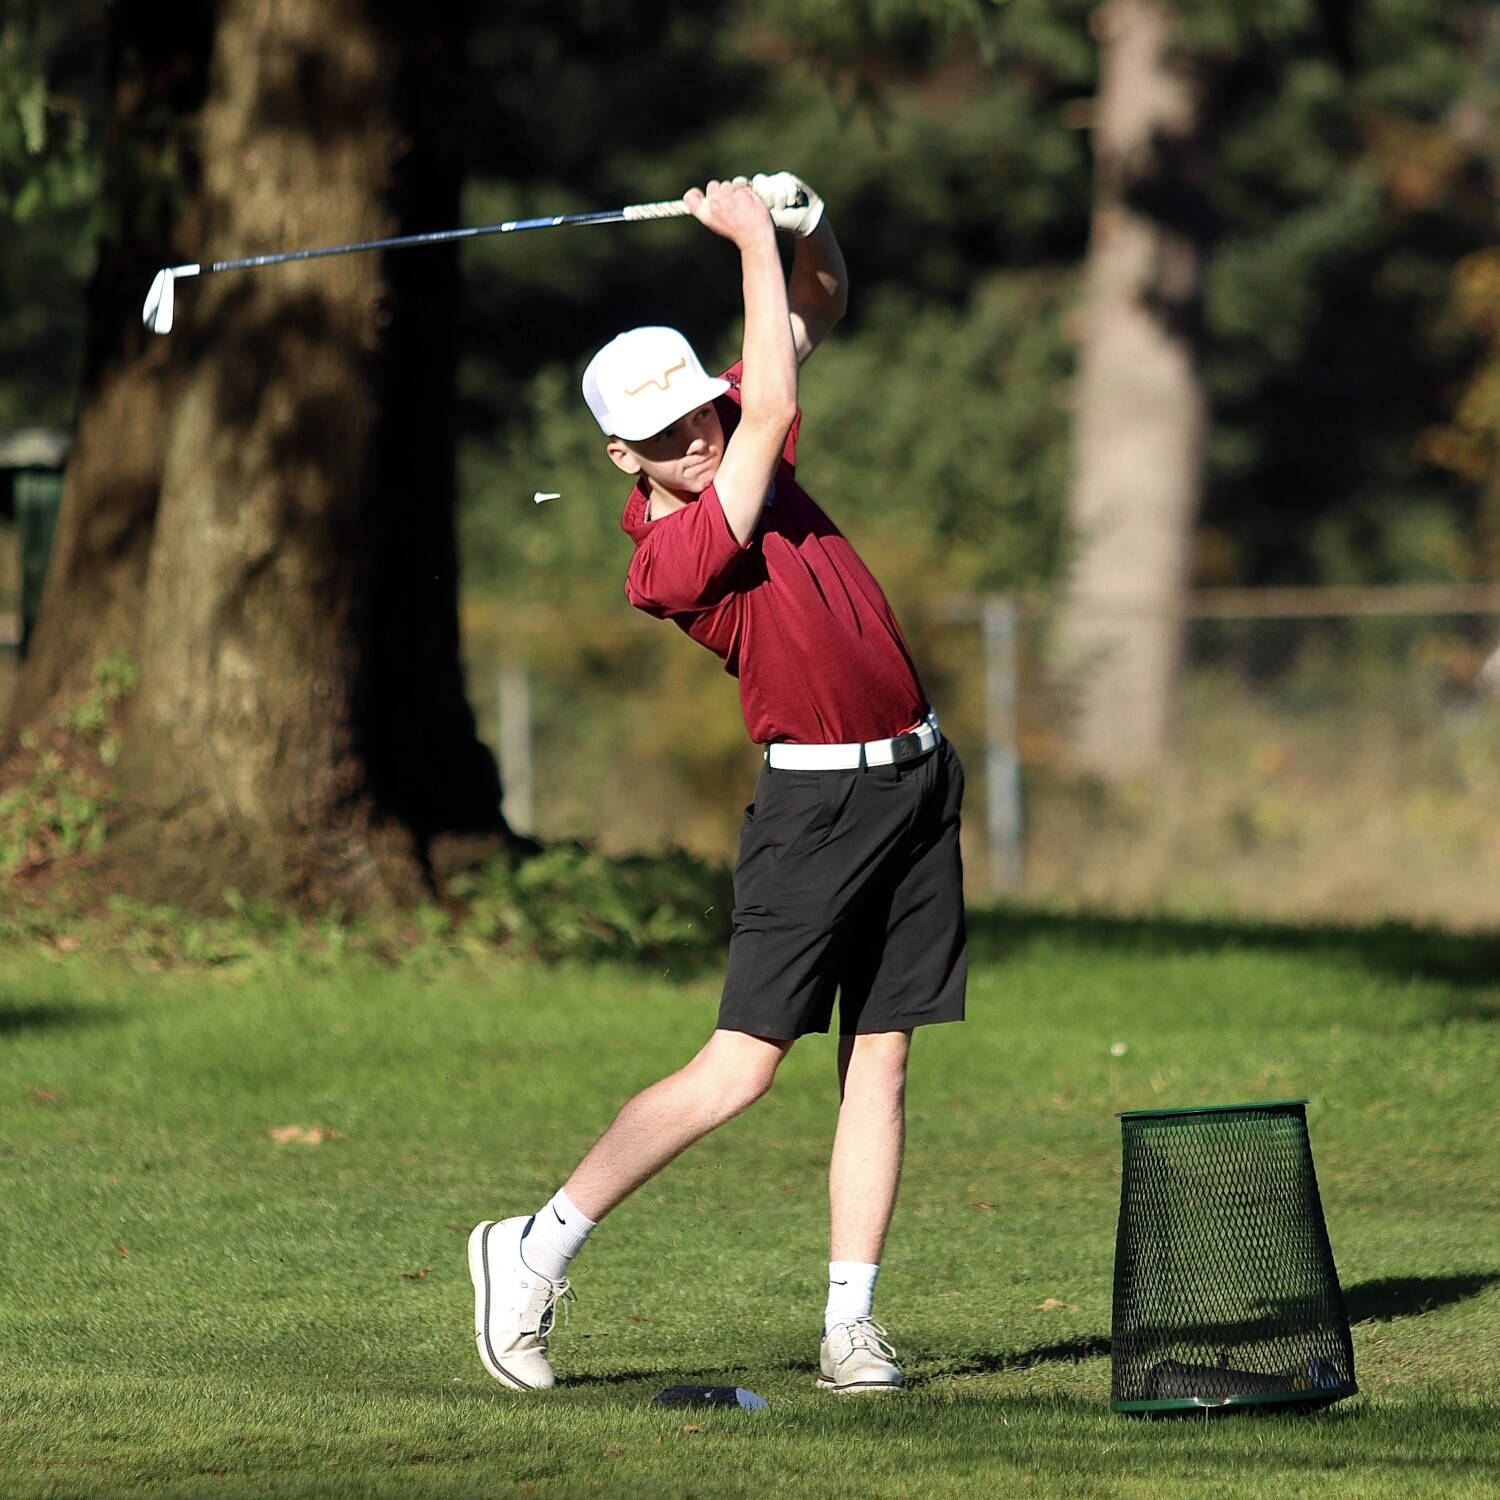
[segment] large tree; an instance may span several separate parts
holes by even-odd
[[[1201,143],[1202,79],[1191,58],[1173,45],[1174,16],[1153,0],[1112,0],[1092,17],[1101,55],[1099,90],[1093,120],[1096,206],[1086,268],[1074,424],[1075,471],[1069,518],[1076,549],[1059,625],[1077,700],[1073,750],[1081,766],[1110,780],[1156,766],[1168,743],[1181,631],[1182,598],[1189,581],[1193,529],[1201,491],[1208,410],[1199,372],[1204,221],[1204,163]]]
[[[77,436],[37,638],[11,723],[13,743],[104,649],[121,642],[138,650],[141,682],[118,760],[121,805],[109,845],[115,873],[144,895],[215,900],[224,889],[357,907],[419,896],[458,850],[504,840],[495,763],[476,738],[459,671],[453,455],[459,276],[455,257],[441,250],[343,257],[185,284],[171,341],[151,342],[137,326],[140,301],[154,265],[378,236],[456,223],[462,170],[465,7],[408,0],[225,0],[212,12],[163,18],[160,6],[124,0],[111,9],[114,129],[109,200],[117,239],[103,251],[91,296],[90,350]],[[140,115],[188,111],[202,100],[172,208],[142,190]]]

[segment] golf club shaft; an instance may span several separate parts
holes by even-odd
[[[436,243],[491,234],[515,232],[543,228],[688,216],[691,210],[679,199],[591,212],[541,217],[421,233],[286,252],[244,257],[198,265],[172,268],[177,277],[236,269],[259,267],[338,254]]]

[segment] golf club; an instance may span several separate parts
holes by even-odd
[[[175,280],[222,271],[257,267],[346,253],[436,243],[484,235],[563,226],[662,219],[687,216],[691,210],[679,199],[599,211],[542,217],[255,256],[213,262],[164,267],[156,273],[142,308],[142,321],[156,334],[166,334],[174,324]]]

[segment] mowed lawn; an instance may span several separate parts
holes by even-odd
[[[142,958],[10,948],[0,958],[0,1494],[242,1496],[1195,1496],[1492,1496],[1500,1491],[1500,942],[1408,932],[1285,930],[978,913],[969,1022],[921,1034],[914,1050],[908,1167],[877,1300],[911,1381],[901,1397],[837,1400],[813,1390],[826,1255],[824,1172],[834,1095],[831,1039],[800,1043],[767,1100],[677,1162],[604,1225],[574,1268],[578,1303],[553,1343],[559,1389],[529,1398],[499,1389],[474,1357],[464,1237],[474,1220],[528,1211],[546,1198],[626,1095],[686,1058],[713,1023],[717,975],[441,955],[401,967],[266,955],[155,972]],[[1305,1097],[1325,1210],[1352,1317],[1362,1395],[1321,1414],[1137,1420],[1108,1412],[1111,1277],[1119,1186],[1119,1110]],[[648,1404],[658,1388],[684,1380],[747,1385],[769,1399],[770,1412],[670,1411]]]

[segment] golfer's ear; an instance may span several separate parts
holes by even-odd
[[[625,473],[633,475],[639,474],[641,470],[639,457],[619,438],[610,438],[606,446],[606,450],[612,462]]]

